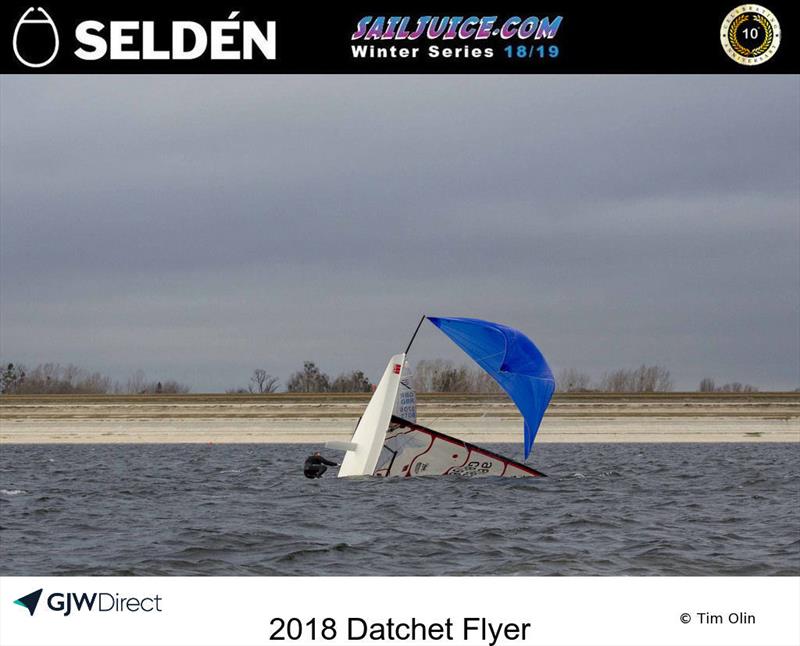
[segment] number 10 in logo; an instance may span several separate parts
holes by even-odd
[[[759,65],[770,59],[778,49],[781,37],[780,25],[774,14],[762,6],[758,5],[741,5],[730,12],[725,18],[721,27],[720,38],[723,49],[728,56],[737,63],[744,65]]]

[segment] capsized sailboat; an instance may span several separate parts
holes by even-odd
[[[426,318],[446,335],[494,379],[513,400],[524,419],[523,440],[525,460],[529,456],[541,421],[555,389],[555,380],[544,357],[532,341],[519,330],[481,319],[423,316],[405,352],[392,357],[349,442],[327,442],[328,448],[345,450],[338,476],[345,477],[373,475],[381,477],[396,476],[404,477],[444,475],[528,477],[540,477],[544,474],[522,463],[416,423],[414,408],[407,401],[409,387],[403,380],[407,355],[420,327]]]

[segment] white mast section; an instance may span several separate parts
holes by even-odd
[[[389,426],[402,375],[406,354],[402,353],[392,357],[369,403],[354,432],[338,473],[338,477],[373,475]],[[344,448],[344,443],[340,443],[336,448]]]

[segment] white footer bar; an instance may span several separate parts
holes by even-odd
[[[800,645],[800,577],[765,578],[759,577],[568,577],[469,577],[457,578],[417,577],[0,577],[0,644],[6,646],[30,644],[76,644],[255,645],[310,646],[354,644],[365,645],[453,645],[488,646],[569,645],[659,646],[685,644],[734,645]]]

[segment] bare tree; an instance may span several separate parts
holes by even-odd
[[[599,384],[599,390],[606,392],[629,392],[633,393],[654,392],[668,392],[673,390],[673,384],[669,370],[661,366],[648,366],[644,364],[638,368],[633,370],[621,369],[605,374]]]
[[[456,366],[451,361],[442,359],[435,359],[431,360],[422,360],[417,363],[410,381],[413,388],[419,392],[440,392],[463,393],[490,394],[503,392],[498,384],[487,374],[478,368],[472,368],[466,365]]]
[[[630,375],[630,371],[623,369],[605,373],[599,383],[599,390],[605,392],[629,392],[633,390],[632,381]]]
[[[750,384],[743,384],[739,382],[733,382],[724,384],[720,386],[716,385],[714,379],[706,378],[700,382],[699,388],[700,392],[721,393],[747,393],[758,392],[758,388]]]
[[[123,394],[185,394],[190,391],[190,387],[175,380],[163,380],[149,381],[142,370],[138,370],[128,378],[125,385],[114,389]]]
[[[497,382],[492,377],[482,370],[478,368],[471,370],[470,388],[469,392],[479,394],[498,394],[504,392]]]
[[[126,386],[124,388],[124,392],[130,394],[142,394],[147,392],[147,381],[145,373],[141,370],[137,370],[128,378]]]
[[[466,392],[469,387],[469,377],[466,368],[456,368],[452,361],[441,359],[422,360],[417,363],[412,380],[412,385],[415,390],[422,392]]]
[[[451,393],[460,393],[469,392],[470,384],[472,380],[468,368],[463,365],[459,367],[451,366],[437,374],[433,386],[434,392]]]
[[[573,368],[569,368],[561,371],[557,383],[557,389],[561,392],[586,392],[591,390],[591,380],[588,374],[583,373]]]
[[[263,393],[264,384],[268,375],[264,369],[255,369],[250,379],[251,385],[248,387],[250,392]]]
[[[303,370],[294,373],[290,378],[287,384],[287,390],[290,392],[326,392],[330,390],[330,379],[327,374],[321,372],[314,362],[310,361],[304,361]]]
[[[263,369],[258,369],[254,370],[253,375],[250,380],[251,384],[248,388],[250,393],[255,393],[262,394],[273,393],[277,391],[279,384],[279,379],[269,374]]]
[[[746,393],[757,392],[758,388],[749,384],[743,384],[739,382],[730,382],[732,383],[727,383],[719,387],[715,392],[734,393]]]
[[[416,364],[411,382],[412,387],[417,391],[422,392],[433,392],[435,389],[434,384],[437,380],[437,376],[441,371],[452,367],[452,362],[441,359],[428,359],[421,360]]]
[[[336,377],[331,384],[330,389],[333,392],[371,392],[371,383],[361,370],[356,370],[348,373],[343,373]]]
[[[698,387],[699,392],[705,392],[712,393],[716,391],[716,385],[714,379],[710,378],[705,378],[700,381],[699,388]]]
[[[164,380],[166,381],[157,383],[161,385],[160,394],[185,394],[190,392],[190,387],[174,380]]]

